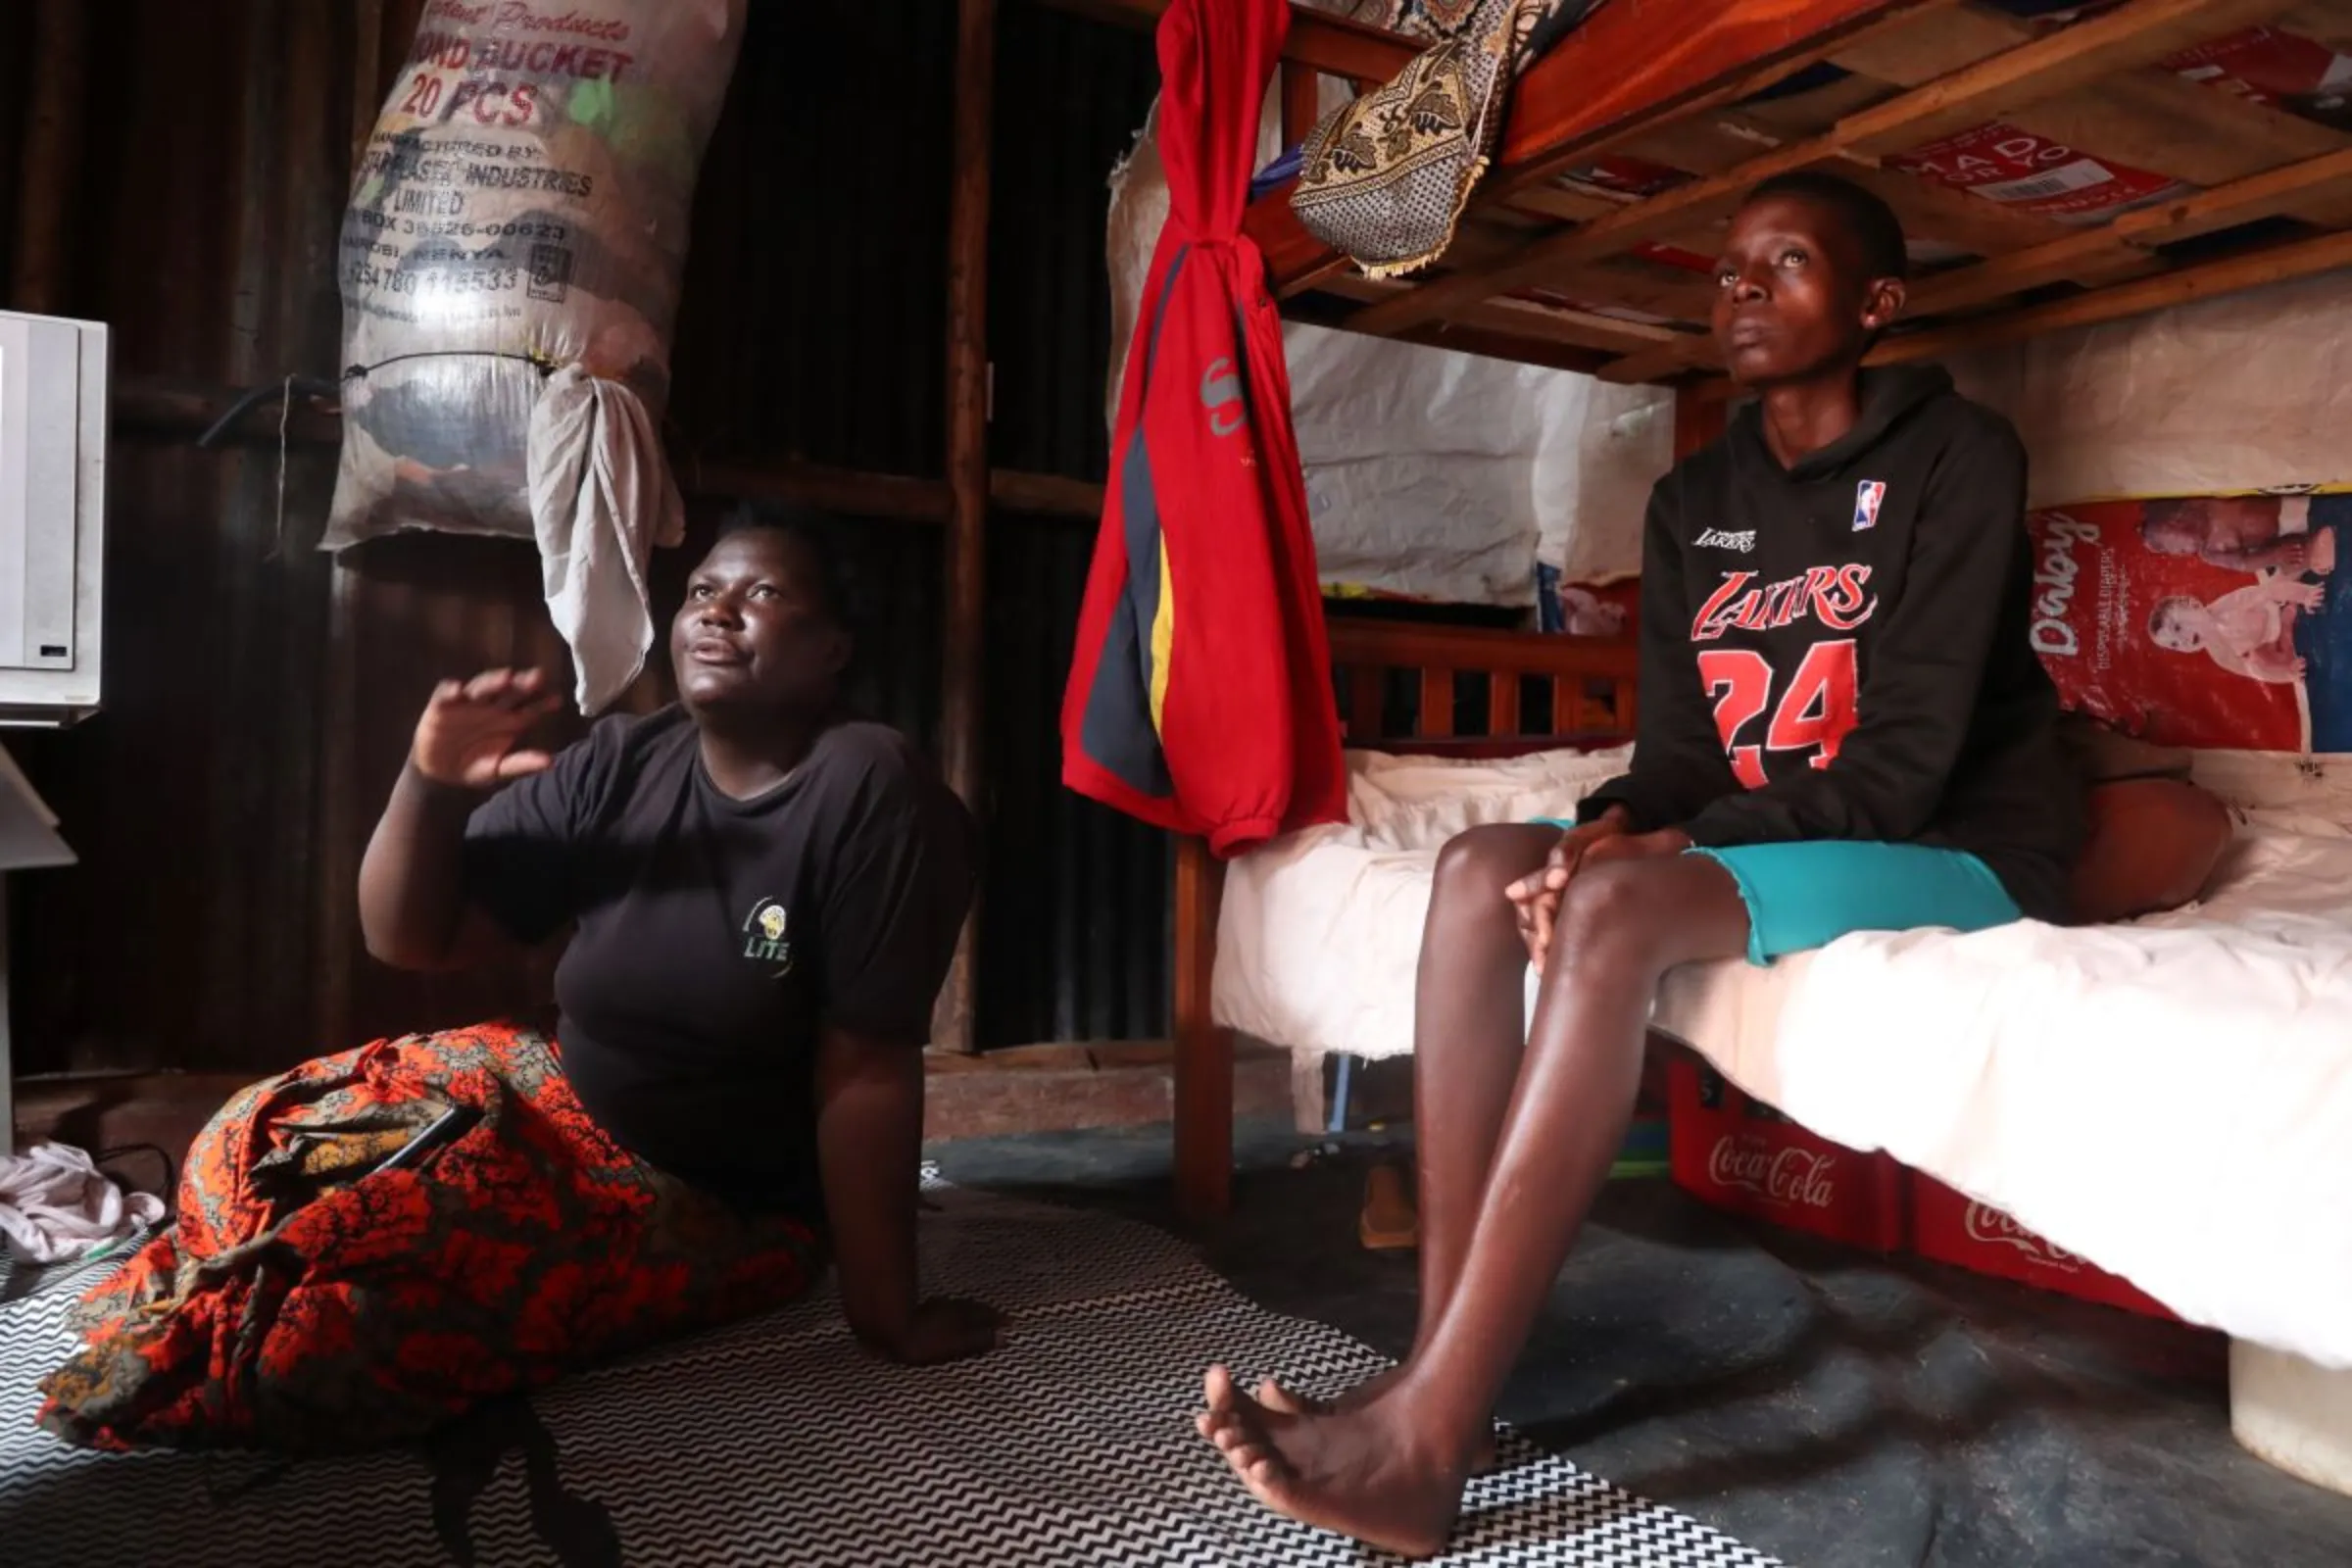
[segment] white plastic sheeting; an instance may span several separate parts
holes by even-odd
[[[2159,313],[1961,356],[1950,365],[1963,390],[2007,414],[2025,435],[2031,458],[2031,501],[2038,507],[2110,499],[2205,495],[2352,482],[2352,275],[2333,273],[2169,309]]]

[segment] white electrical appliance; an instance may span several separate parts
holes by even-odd
[[[106,465],[109,428],[109,335],[104,324],[0,312],[0,726],[63,727],[97,712],[101,699],[101,632]],[[58,821],[6,756],[0,752],[0,872],[72,863],[74,858],[56,830]],[[5,890],[0,890],[0,1156],[13,1145]]]
[[[103,324],[0,312],[0,725],[64,726],[91,714],[100,705],[100,640],[103,594],[103,533],[108,436],[109,337]]]

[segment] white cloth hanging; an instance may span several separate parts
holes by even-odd
[[[528,440],[529,485],[535,535],[542,561],[544,597],[555,625],[571,649],[576,674],[576,702],[583,714],[594,715],[623,692],[641,673],[655,633],[647,576],[652,548],[678,545],[684,536],[684,507],[661,449],[653,421],[638,396],[622,383],[594,376],[574,364],[550,375],[532,412]]]

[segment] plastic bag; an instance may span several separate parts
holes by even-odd
[[[657,428],[669,389],[668,357],[696,179],[740,49],[746,0],[429,0],[413,48],[362,159],[338,255],[344,310],[344,445],[325,549],[411,527],[533,537],[527,436],[546,376],[566,366],[629,389]],[[659,489],[675,511],[675,486],[663,469]],[[643,524],[656,537],[674,531],[659,520]]]

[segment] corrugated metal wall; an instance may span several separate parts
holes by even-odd
[[[113,468],[107,713],[76,732],[11,741],[60,813],[84,864],[15,880],[19,1071],[119,1067],[263,1070],[368,1036],[523,1007],[546,995],[543,972],[427,979],[385,972],[359,956],[352,891],[359,856],[429,684],[452,670],[563,656],[537,603],[536,561],[520,547],[446,538],[387,540],[333,564],[314,551],[332,480],[332,450],[293,448],[283,475],[274,444],[202,455],[184,442],[124,434]],[[671,440],[687,454],[937,474],[944,441],[944,270],[954,8],[940,0],[754,0],[754,29],[703,179],[677,354]],[[351,86],[362,18],[380,14],[387,61],[404,54],[419,0],[118,0],[94,34],[66,311],[114,322],[117,376],[213,385],[329,370],[338,362],[331,266],[354,124]],[[1054,726],[1092,530],[1064,520],[992,520],[987,739],[993,808],[977,1027],[983,1044],[1152,1035],[1165,1028],[1165,843],[1060,791]],[[1016,4],[1000,46],[998,217],[991,257],[999,466],[1100,478],[1105,305],[1100,252],[1107,170],[1145,115],[1153,83],[1148,39]],[[937,732],[941,539],[923,524],[856,526],[854,563],[879,614],[861,656],[861,691],[883,715],[928,738]],[[0,4],[0,239],[12,240],[33,8]],[[692,549],[661,563],[672,591]]]
[[[994,803],[989,914],[982,928],[979,1030],[986,1041],[1157,1037],[1165,1031],[1168,994],[1167,838],[1059,787],[1058,711],[1094,533],[1067,520],[1000,518],[991,522],[988,737]],[[994,377],[992,455],[1001,466],[1100,479],[1108,462],[1102,399],[1109,345],[1109,298],[1102,254],[1110,171],[1144,122],[1158,80],[1148,35],[1116,31],[1034,6],[1007,6],[1000,41],[989,329]]]

